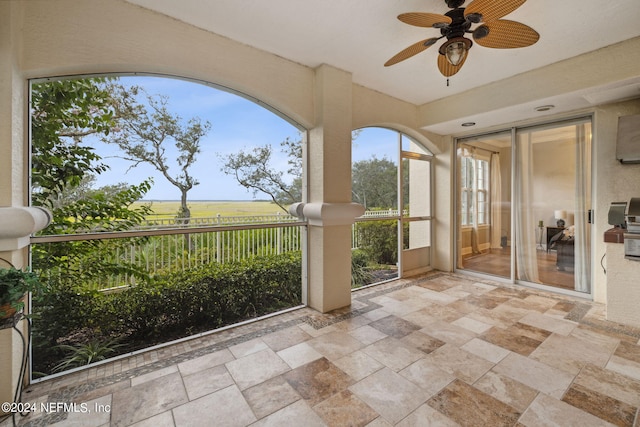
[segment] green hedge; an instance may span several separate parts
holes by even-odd
[[[185,272],[171,274],[151,280],[120,292],[106,293],[95,291],[82,291],[67,285],[60,287],[53,286],[51,291],[36,303],[34,333],[46,359],[47,348],[62,343],[80,343],[98,339],[106,340],[116,337],[122,338],[129,343],[160,342],[204,330],[208,330],[301,304],[301,256],[299,252],[278,255],[252,258],[239,262],[208,265]]]
[[[377,264],[394,265],[398,262],[397,220],[381,220],[379,221],[369,221],[357,223],[357,231],[358,235],[359,249],[366,253],[370,261]]]

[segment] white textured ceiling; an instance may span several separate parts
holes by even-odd
[[[525,23],[539,32],[540,40],[532,46],[518,49],[491,49],[474,44],[461,72],[450,78],[450,87],[437,69],[437,45],[405,61],[390,67],[382,66],[390,57],[417,41],[441,35],[437,29],[410,26],[399,21],[397,15],[407,12],[429,12],[443,14],[449,10],[443,0],[126,0],[132,3],[148,8],[201,28],[310,67],[326,64],[351,72],[355,83],[418,105],[459,93],[635,37],[640,35],[640,0],[530,0],[504,18]],[[591,97],[627,98],[640,88],[639,83],[635,81],[598,89]]]

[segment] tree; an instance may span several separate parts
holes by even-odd
[[[141,199],[151,186],[150,180],[137,185],[120,184],[99,189],[93,188],[95,177],[108,169],[90,144],[85,143],[85,137],[92,136],[107,136],[116,125],[116,119],[112,94],[109,89],[109,79],[99,78],[85,79],[49,81],[33,84],[31,96],[32,152],[32,200],[34,205],[48,207],[53,213],[53,222],[41,234],[71,234],[88,231],[111,231],[128,230],[140,224],[150,210],[145,206],[133,208],[133,203]],[[78,286],[93,278],[103,279],[109,274],[126,272],[141,275],[145,274],[124,262],[109,262],[104,254],[115,253],[114,248],[127,242],[115,240],[98,240],[94,241],[74,241],[35,245],[32,251],[34,268],[48,275],[50,284],[55,282]]]
[[[354,201],[364,205],[365,209],[376,208],[392,208],[397,206],[397,166],[386,157],[379,159],[374,155],[371,159],[355,162],[352,167],[352,192]]]
[[[223,159],[224,163],[222,170],[225,174],[233,175],[240,185],[253,191],[254,196],[259,192],[269,195],[274,203],[287,212],[286,206],[301,200],[302,196],[302,145],[301,140],[293,140],[288,138],[280,144],[284,151],[288,156],[288,163],[290,167],[287,172],[295,177],[288,184],[284,179],[284,173],[275,169],[272,165],[272,149],[270,145],[256,147],[250,151],[241,150],[236,153],[230,154]]]
[[[44,230],[42,234],[67,234],[85,230],[101,229],[105,230],[124,229],[140,222],[148,212],[144,207],[130,209],[131,204],[141,198],[150,189],[150,182],[146,181],[138,186],[120,185],[116,188],[111,188],[107,197],[104,190],[91,190],[96,176],[106,171],[108,167],[90,145],[82,143],[88,135],[107,136],[117,123],[113,106],[113,98],[107,78],[90,78],[86,79],[50,81],[32,84],[31,97],[32,153],[32,204],[49,208],[53,214],[52,225]]]
[[[152,166],[180,191],[181,206],[178,215],[185,223],[189,223],[190,213],[187,203],[188,192],[199,183],[190,173],[190,169],[196,161],[196,157],[200,152],[200,140],[207,134],[211,127],[209,122],[203,122],[197,117],[191,118],[185,123],[180,116],[170,112],[168,108],[169,97],[161,95],[150,95],[138,86],[127,88],[121,85],[113,85],[111,89],[114,94],[114,106],[119,126],[103,139],[107,143],[117,144],[124,154],[123,158],[133,162],[132,168],[144,163]],[[174,175],[170,171],[171,164],[165,153],[172,142],[179,153],[175,160],[179,171]]]
[[[88,174],[100,174],[108,169],[90,146],[81,144],[83,138],[89,135],[101,133],[108,134],[114,123],[113,112],[110,101],[111,97],[105,86],[106,79],[94,79],[50,81],[32,84],[31,97],[32,169],[32,197],[35,205],[51,206],[64,190],[78,185]]]
[[[241,150],[234,154],[230,154],[222,158],[223,163],[222,172],[234,176],[239,184],[252,191],[254,196],[259,192],[266,194],[284,211],[288,212],[287,205],[302,201],[302,175],[303,163],[302,154],[303,136],[300,131],[297,139],[287,138],[280,143],[281,151],[287,156],[289,168],[286,172],[292,178],[287,182],[283,171],[278,171],[273,165],[273,153],[271,145],[259,146],[250,151]],[[356,129],[352,134],[352,140],[356,139],[361,131]]]

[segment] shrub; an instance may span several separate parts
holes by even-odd
[[[112,353],[116,352],[117,348],[122,347],[122,344],[118,344],[117,340],[109,340],[105,342],[91,341],[86,344],[82,344],[74,346],[68,345],[58,345],[58,349],[66,352],[67,354],[61,362],[53,368],[53,372],[62,371],[76,367],[85,365],[106,359]]]
[[[162,342],[199,331],[209,330],[297,305],[301,303],[301,256],[299,252],[270,256],[256,257],[233,263],[205,265],[187,272],[173,273],[144,282],[136,286],[119,292],[107,293],[86,290],[80,291],[69,286],[62,286],[37,301],[36,308],[39,317],[34,327],[36,336],[44,337],[48,340],[37,347],[51,347],[61,344],[72,345],[100,341],[105,342],[115,337],[135,348],[141,348],[153,343]],[[43,354],[46,359],[47,349],[43,348]],[[39,370],[46,371],[46,367],[38,366]]]
[[[363,286],[370,283],[372,276],[368,266],[368,255],[364,251],[359,249],[354,249],[356,250],[352,250],[351,257],[351,284],[352,288]]]
[[[397,225],[397,221],[393,220],[382,220],[380,221],[371,221],[361,222],[357,224],[357,228],[359,248],[367,254],[371,262],[379,264],[393,265],[397,264],[398,256]]]

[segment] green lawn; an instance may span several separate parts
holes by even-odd
[[[192,201],[187,203],[191,211],[191,217],[212,217],[219,214],[223,216],[273,215],[278,212],[285,213],[275,203],[267,201]],[[150,201],[148,202],[137,202],[134,206],[142,204],[150,205],[154,213],[153,218],[173,218],[178,210],[180,203],[177,201]]]

